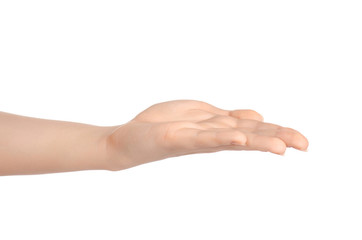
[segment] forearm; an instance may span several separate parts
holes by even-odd
[[[33,174],[72,171],[98,169],[102,169],[111,170],[112,168],[107,152],[107,139],[109,135],[114,129],[114,127],[103,127],[78,123],[43,119],[22,116],[0,112],[0,175]]]

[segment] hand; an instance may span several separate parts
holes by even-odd
[[[140,113],[128,123],[118,126],[108,138],[108,150],[114,166],[114,170],[124,169],[149,162],[187,154],[216,152],[223,150],[251,150],[266,151],[277,154],[283,154],[288,146],[301,150],[307,150],[309,141],[300,133],[293,129],[263,122],[263,117],[258,113],[252,110],[223,110],[205,102],[192,100],[174,100],[155,104]]]

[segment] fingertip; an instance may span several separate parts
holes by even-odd
[[[281,156],[285,156],[285,155],[287,148],[286,146],[284,149],[280,154]]]
[[[271,152],[281,155],[283,155],[283,157],[286,151],[287,147],[285,143],[285,142],[278,138],[274,138],[274,139],[275,140],[271,141],[271,145],[270,148]]]
[[[302,135],[303,137],[303,141],[300,141],[299,147],[298,148],[299,150],[307,152],[308,151],[309,143],[309,142],[306,137]]]
[[[305,138],[306,140],[306,144],[304,148],[304,152],[305,150],[307,153],[309,146],[309,142],[307,138]]]
[[[306,145],[302,148],[299,150],[306,152],[308,152],[309,148],[309,144]]]

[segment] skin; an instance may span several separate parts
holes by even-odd
[[[265,122],[260,114],[252,110],[224,110],[202,101],[190,100],[174,100],[155,104],[140,113],[127,123],[115,126],[97,126],[79,123],[35,118],[0,112],[0,175],[35,174],[85,170],[100,169],[116,171],[159,160],[183,155],[201,153],[208,153],[226,150],[252,150],[263,151],[283,155],[289,146],[299,150],[306,151],[308,147],[308,141],[305,136],[293,129]]]

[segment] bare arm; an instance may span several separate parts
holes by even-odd
[[[71,122],[50,120],[21,116],[4,112],[0,112],[0,175],[23,174],[32,174],[71,171],[93,169],[105,169],[109,168],[109,162],[106,157],[106,139],[111,128],[102,127]]]
[[[309,141],[300,133],[293,129],[265,122],[260,114],[252,110],[225,110],[201,101],[189,100],[174,100],[153,105],[140,113],[127,123],[117,126],[103,127],[78,123],[35,118],[0,112],[0,175],[33,174],[85,170],[97,169],[112,170],[121,170],[142,164],[167,158],[196,153],[208,153],[226,150],[252,150],[265,151],[277,154],[283,154],[288,146],[300,150],[307,150]]]

